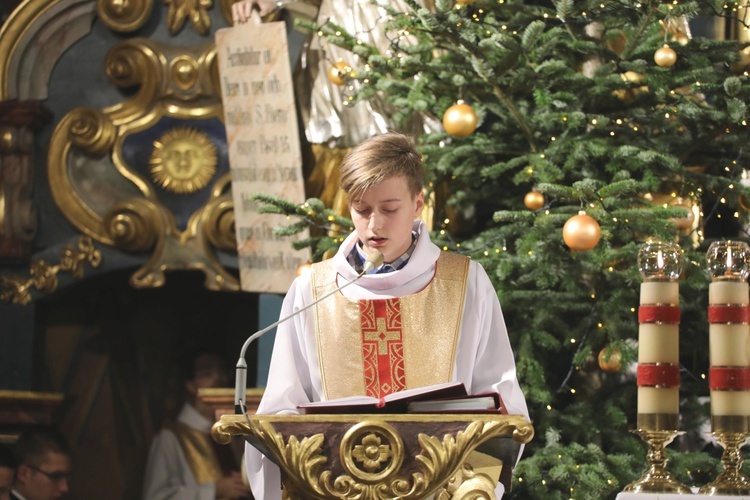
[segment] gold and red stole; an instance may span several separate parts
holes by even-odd
[[[415,294],[393,299],[363,300],[349,299],[338,293],[315,306],[315,326],[323,389],[327,399],[361,395],[380,397],[402,390],[452,381],[458,339],[466,292],[469,258],[441,251],[433,278],[425,288]],[[312,266],[311,277],[313,300],[336,289],[336,272],[332,263],[328,260]]]

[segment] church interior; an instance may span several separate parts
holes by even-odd
[[[140,499],[149,447],[162,426],[176,418],[185,399],[183,383],[185,359],[201,349],[217,352],[231,368],[248,336],[279,319],[283,291],[245,292],[238,256],[232,180],[215,34],[232,26],[232,0],[2,0],[0,12],[0,442],[11,444],[26,427],[47,423],[59,429],[74,449],[69,499]],[[585,380],[579,394],[597,391],[626,370],[596,363],[596,352],[612,351],[603,339],[581,364],[572,364],[579,351],[549,364],[566,375],[555,396],[571,405],[576,391],[565,384]],[[333,147],[324,153],[302,140],[302,169],[306,193],[339,210],[345,206],[329,174],[316,169],[326,161],[330,166],[341,160],[342,151]],[[713,194],[694,195],[687,226],[680,227],[683,241],[695,241],[695,253],[704,241],[741,235],[746,228],[729,207],[718,207],[719,217],[703,223],[698,205]],[[249,345],[247,387],[263,391],[273,339],[269,336]],[[479,204],[471,210],[435,218],[434,226],[459,235],[461,226],[488,222],[493,216]],[[290,66],[297,65],[308,38],[295,25],[296,12],[285,18]],[[647,87],[618,76],[616,84],[630,86],[614,107],[629,104]],[[693,24],[694,34],[725,37],[724,27],[706,22]],[[611,344],[636,358],[636,348],[619,338]],[[548,199],[538,193],[537,206],[528,208],[538,214],[551,207]],[[552,409],[537,392],[534,410],[540,414]],[[180,171],[167,166],[176,157],[189,158]],[[429,133],[442,125],[425,121],[416,125]],[[532,184],[513,187],[519,201]],[[535,150],[529,165],[547,161]],[[520,314],[516,320],[525,327],[533,321]],[[618,286],[632,286],[634,272]],[[585,321],[565,316],[571,326]],[[629,378],[631,398],[637,384]],[[620,419],[636,420],[633,411]],[[497,254],[507,249],[493,242]],[[604,366],[592,376],[590,366]],[[596,320],[588,319],[589,326],[596,332]],[[565,338],[566,349],[577,341]],[[598,286],[589,275],[587,285]]]

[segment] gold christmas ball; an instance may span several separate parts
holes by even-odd
[[[459,101],[460,102],[448,108],[444,114],[442,121],[446,132],[455,137],[465,137],[471,134],[476,130],[477,124],[477,115],[471,106]]]
[[[563,239],[567,246],[574,250],[583,251],[587,251],[593,249],[597,244],[601,236],[601,231],[598,222],[593,218],[584,213],[580,213],[567,220],[563,228]]]
[[[343,61],[339,61],[329,68],[328,73],[328,78],[333,84],[338,85],[344,85],[345,83],[344,77],[352,71],[352,67]]]
[[[664,44],[661,48],[656,51],[654,55],[654,60],[658,66],[663,67],[670,67],[674,65],[677,59],[677,54],[668,44]]]
[[[537,191],[531,191],[525,195],[524,199],[524,203],[526,207],[530,210],[535,211],[541,209],[545,204],[545,198],[543,194]]]
[[[622,368],[622,356],[620,351],[614,346],[610,351],[609,357],[606,356],[607,348],[603,348],[598,355],[598,361],[600,369],[605,372],[612,373],[620,372]]]
[[[742,209],[746,211],[750,211],[750,199],[744,196],[740,196],[739,198],[739,202]]]

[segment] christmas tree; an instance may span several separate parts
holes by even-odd
[[[391,37],[391,47],[384,53],[335,25],[312,26],[323,40],[352,51],[342,79],[351,104],[380,95],[391,103],[396,128],[405,128],[417,117],[441,119],[443,126],[419,137],[435,211],[434,237],[443,248],[472,256],[484,266],[496,286],[515,351],[518,373],[537,433],[516,470],[511,498],[612,498],[646,469],[646,445],[630,432],[636,425],[636,383],[639,289],[642,280],[636,262],[640,246],[649,239],[680,242],[686,262],[680,285],[682,320],[680,328],[681,375],[680,427],[687,433],[670,447],[669,470],[684,484],[701,486],[721,471],[720,449],[706,444],[708,347],[706,247],[716,237],[744,238],[740,230],[746,218],[749,192],[742,182],[750,133],[745,119],[750,90],[743,57],[744,44],[731,31],[745,29],[746,4],[739,2],[627,0],[528,2],[509,0],[438,0],[430,7],[409,1],[409,9],[400,12],[385,5],[382,26]],[[298,245],[311,245],[318,259],[342,241],[331,229],[348,229],[349,223],[313,199],[301,207],[273,198],[257,196],[270,204],[266,210],[298,215],[301,220],[281,231],[290,234],[310,225],[329,229]],[[691,28],[718,24],[729,33],[696,35]]]

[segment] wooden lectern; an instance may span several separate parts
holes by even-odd
[[[516,462],[520,445],[533,439],[534,427],[521,416],[493,414],[352,414],[330,415],[244,415],[225,415],[211,428],[214,441],[227,445],[234,436],[242,436],[280,467],[287,498],[300,500],[356,498],[376,500],[398,498],[418,499],[430,497],[441,500],[453,498],[494,498],[495,481],[475,466],[478,458],[490,456],[499,461],[502,468],[500,479],[509,491],[512,469]]]

